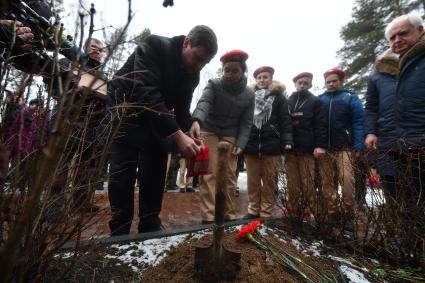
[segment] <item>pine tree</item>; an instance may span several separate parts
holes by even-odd
[[[343,27],[340,34],[345,43],[343,47],[337,51],[337,55],[341,58],[341,67],[347,72],[348,76],[346,87],[354,90],[360,94],[365,94],[368,75],[371,71],[373,63],[379,54],[389,47],[384,35],[384,30],[387,24],[394,18],[398,16],[424,7],[425,1],[397,0],[356,0],[354,6],[352,14],[352,20]]]

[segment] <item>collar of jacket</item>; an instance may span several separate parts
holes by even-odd
[[[416,43],[400,58],[399,66],[399,70],[402,71],[407,61],[413,57],[414,57],[420,53],[424,52],[425,50],[425,32]]]
[[[270,95],[282,94],[285,95],[286,93],[286,85],[276,80],[273,80],[271,84],[270,84],[268,88],[270,91]],[[249,88],[254,92],[258,90],[256,84],[252,84]]]
[[[184,43],[185,36],[183,35],[179,36],[176,36],[171,38],[171,50],[173,59],[175,62],[176,66],[179,66],[182,71],[182,73],[189,74],[184,68],[182,57],[183,41]]]
[[[374,64],[374,68],[377,72],[382,73],[388,74],[392,76],[397,77],[399,74],[399,59],[397,55],[391,52],[391,50],[386,50],[385,52],[380,55],[379,55]]]
[[[350,91],[346,89],[341,89],[333,92],[325,91],[322,95],[333,96],[340,95],[338,94],[347,93],[345,94],[350,95],[354,94]]]
[[[240,81],[235,83],[226,81],[222,78],[221,77],[220,81],[223,87],[223,89],[229,92],[234,94],[238,94],[244,91],[247,85],[247,79],[244,75]]]
[[[307,97],[314,96],[310,91],[306,90],[307,91],[296,91],[292,93],[291,97],[297,95],[299,95],[301,97]]]

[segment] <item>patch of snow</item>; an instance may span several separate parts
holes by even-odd
[[[73,252],[68,252],[66,253],[55,255],[55,257],[59,257],[63,259],[66,259],[71,257],[75,255],[74,254]]]
[[[212,232],[208,230],[201,230],[201,231],[191,234],[190,233],[190,238],[193,239],[198,240],[202,238],[204,236]]]
[[[247,191],[247,173],[245,170],[244,172],[240,172],[237,181],[237,186],[239,189],[239,191]]]
[[[357,270],[345,265],[341,265],[340,269],[345,276],[349,279],[349,282],[360,283],[370,283],[370,281],[365,278],[364,274],[363,274]]]
[[[385,204],[385,198],[382,189],[373,188],[367,187],[366,196],[365,198],[367,206],[370,207],[374,207],[381,206]]]
[[[297,239],[291,239],[291,243],[297,250],[301,251],[303,249],[302,246],[301,242]]]
[[[182,243],[187,239],[187,235],[175,235],[177,236],[166,237],[158,239],[152,239],[136,243],[132,243],[124,245],[115,244],[110,247],[120,250],[125,252],[120,255],[106,255],[107,258],[111,258],[116,259],[129,266],[135,271],[139,271],[140,266],[147,265],[155,266],[166,256],[166,252]]]
[[[348,265],[353,266],[353,264],[347,259],[343,258],[330,255],[328,257],[333,260],[339,262],[344,263]]]
[[[311,256],[320,257],[321,255],[320,251],[323,246],[323,242],[317,242],[317,241],[309,243],[303,241],[298,238],[296,239],[291,239],[291,242],[293,246],[297,248],[297,250],[301,252],[305,255],[307,256]]]
[[[314,242],[309,245],[310,246],[304,247],[303,254],[306,254],[310,256],[319,257],[321,256],[320,250],[323,245],[323,243],[321,242]]]
[[[347,259],[334,256],[331,255],[327,257],[331,259],[332,259],[332,260],[347,264],[348,265],[349,265],[356,268],[356,269],[360,269],[366,272],[370,272],[369,271],[368,269],[363,267],[364,268],[359,267],[355,265],[350,261]]]

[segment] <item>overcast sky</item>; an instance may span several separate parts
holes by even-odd
[[[295,1],[279,0],[174,0],[174,6],[166,8],[162,6],[162,0],[133,0],[133,11],[135,15],[130,27],[130,34],[137,34],[145,28],[150,28],[152,33],[165,36],[172,36],[186,34],[194,25],[203,24],[210,26],[217,33],[219,49],[217,56],[204,69],[201,75],[201,87],[209,75],[215,76],[217,70],[220,66],[219,58],[225,52],[234,49],[241,49],[249,53],[248,65],[249,77],[252,82],[252,72],[258,67],[264,65],[269,65],[276,69],[274,79],[284,82],[290,94],[294,89],[292,79],[299,72],[308,71],[314,74],[313,84],[317,87],[312,91],[316,94],[321,94],[323,86],[323,72],[337,65],[339,61],[335,53],[343,44],[339,36],[340,30],[350,19],[354,0],[299,0]],[[118,27],[125,24],[127,18],[128,0],[107,1],[97,0],[81,0],[89,7],[89,3],[94,3],[97,11],[95,24],[95,28],[112,25]],[[100,32],[94,37],[102,37]],[[199,92],[195,91],[195,99]]]

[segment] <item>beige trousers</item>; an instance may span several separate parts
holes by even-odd
[[[180,158],[179,161],[179,169],[178,184],[177,184],[180,189],[184,189],[187,185],[188,188],[192,188],[193,186],[193,177],[186,177],[186,174],[187,162],[186,158]]]
[[[201,218],[205,221],[213,221],[215,212],[215,196],[216,192],[215,188],[216,180],[217,163],[218,157],[217,148],[219,141],[227,141],[234,145],[235,139],[234,137],[220,137],[213,133],[203,132],[202,135],[204,139],[204,144],[209,147],[210,156],[209,169],[210,174],[200,176],[200,200]],[[236,174],[235,174],[237,162],[237,156],[229,154],[227,165],[227,188],[222,188],[225,198],[225,212],[224,214],[225,220],[234,220],[236,217],[231,196],[235,190],[236,186]]]
[[[249,199],[248,210],[248,214],[259,215],[262,217],[268,218],[271,216],[276,203],[278,192],[278,179],[281,163],[281,155],[270,155],[272,156],[264,155],[262,156],[245,154],[245,160],[247,171],[248,195]]]
[[[316,214],[317,208],[317,196],[314,179],[315,177],[315,160],[313,156],[307,155],[286,154],[285,164],[287,179],[287,207],[291,216],[298,217],[303,217],[305,213],[311,213]]]
[[[319,159],[320,172],[322,183],[321,205],[323,210],[326,210],[329,215],[336,212],[347,213],[352,213],[354,208],[355,200],[354,196],[355,191],[354,186],[355,179],[352,164],[351,151],[338,151],[336,152],[327,152],[326,155]],[[341,197],[338,202],[336,194],[338,189],[338,185],[341,185]]]

